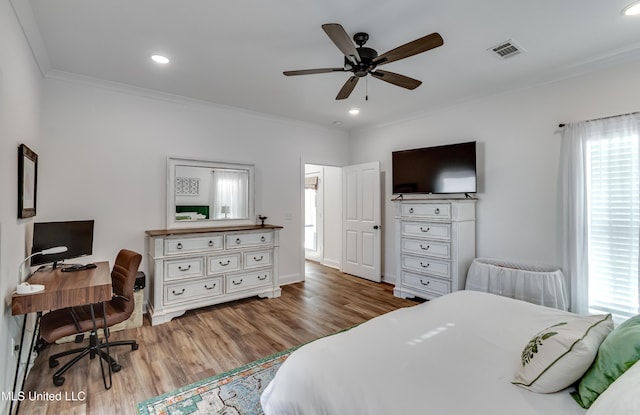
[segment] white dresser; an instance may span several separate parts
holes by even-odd
[[[149,244],[149,291],[148,310],[152,326],[165,323],[191,309],[254,296],[273,298],[281,295],[278,279],[279,230],[283,227],[271,225],[251,225],[234,227],[181,229],[146,231]]]
[[[396,285],[394,291],[395,296],[406,298],[415,296],[430,299],[455,291],[464,289],[467,271],[475,256],[475,199],[436,199],[420,200],[415,199],[395,202],[396,250],[399,254],[396,267]]]

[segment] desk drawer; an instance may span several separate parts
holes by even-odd
[[[164,261],[165,270],[164,275],[164,281],[179,280],[187,278],[199,277],[204,275],[204,257],[191,257]]]
[[[401,249],[403,253],[431,256],[446,259],[451,259],[451,244],[448,242],[439,242],[431,240],[422,240],[403,238],[401,240]]]
[[[441,280],[433,277],[415,274],[403,271],[402,276],[402,280],[404,285],[423,291],[427,291],[436,295],[443,295],[451,292],[451,283],[445,280]]]
[[[429,238],[435,238],[443,240],[450,240],[451,236],[451,225],[447,224],[428,222],[413,222],[408,221],[402,222],[401,229],[402,235],[407,236]]]
[[[226,245],[227,249],[241,248],[249,246],[267,246],[273,244],[273,232],[259,232],[257,233],[229,234],[225,235],[226,241]]]
[[[253,288],[261,286],[270,286],[272,283],[271,270],[264,270],[264,271],[227,276],[226,279],[226,292],[229,293]]]
[[[401,215],[404,217],[416,217],[434,219],[451,219],[451,204],[447,203],[430,203],[426,204],[422,204],[403,204],[401,207]]]
[[[446,261],[436,260],[431,258],[421,257],[415,257],[406,255],[402,255],[401,259],[403,268],[422,273],[426,273],[443,277],[448,278],[450,277],[450,263]]]
[[[272,263],[272,250],[264,250],[266,251],[246,252],[244,254],[244,268],[249,269],[267,266],[270,266]]]
[[[199,252],[211,250],[223,250],[223,239],[222,235],[204,235],[206,236],[188,237],[175,237],[167,238],[165,244],[165,255],[179,254],[193,252]]]
[[[234,254],[230,254],[217,256],[207,256],[207,263],[208,265],[207,270],[207,275],[218,274],[228,272],[236,271],[240,269],[240,256],[239,252]]]
[[[200,298],[222,295],[222,277],[214,277],[212,278],[200,279],[195,281],[191,281],[184,283],[179,283],[169,284],[165,286],[164,301],[166,305],[182,302],[189,301]]]

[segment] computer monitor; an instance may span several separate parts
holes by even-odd
[[[53,263],[54,269],[58,262],[92,254],[94,220],[85,220],[81,221],[72,221],[46,222],[34,223],[32,254],[40,251],[54,247],[63,246],[67,246],[67,251],[58,254],[42,255],[36,255],[31,258],[31,266]]]

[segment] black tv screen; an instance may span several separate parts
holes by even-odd
[[[476,141],[470,142],[400,151],[392,152],[392,178],[393,194],[430,193],[437,194],[476,193]]]
[[[83,221],[43,222],[39,223],[34,223],[32,253],[40,252],[45,249],[62,246],[66,246],[68,251],[57,254],[43,255],[35,255],[31,260],[31,265],[33,266],[51,263],[56,263],[65,260],[92,254],[94,220],[86,220]]]

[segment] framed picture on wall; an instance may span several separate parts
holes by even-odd
[[[37,171],[38,155],[22,143],[18,149],[18,218],[26,218],[36,216],[37,181]]]

